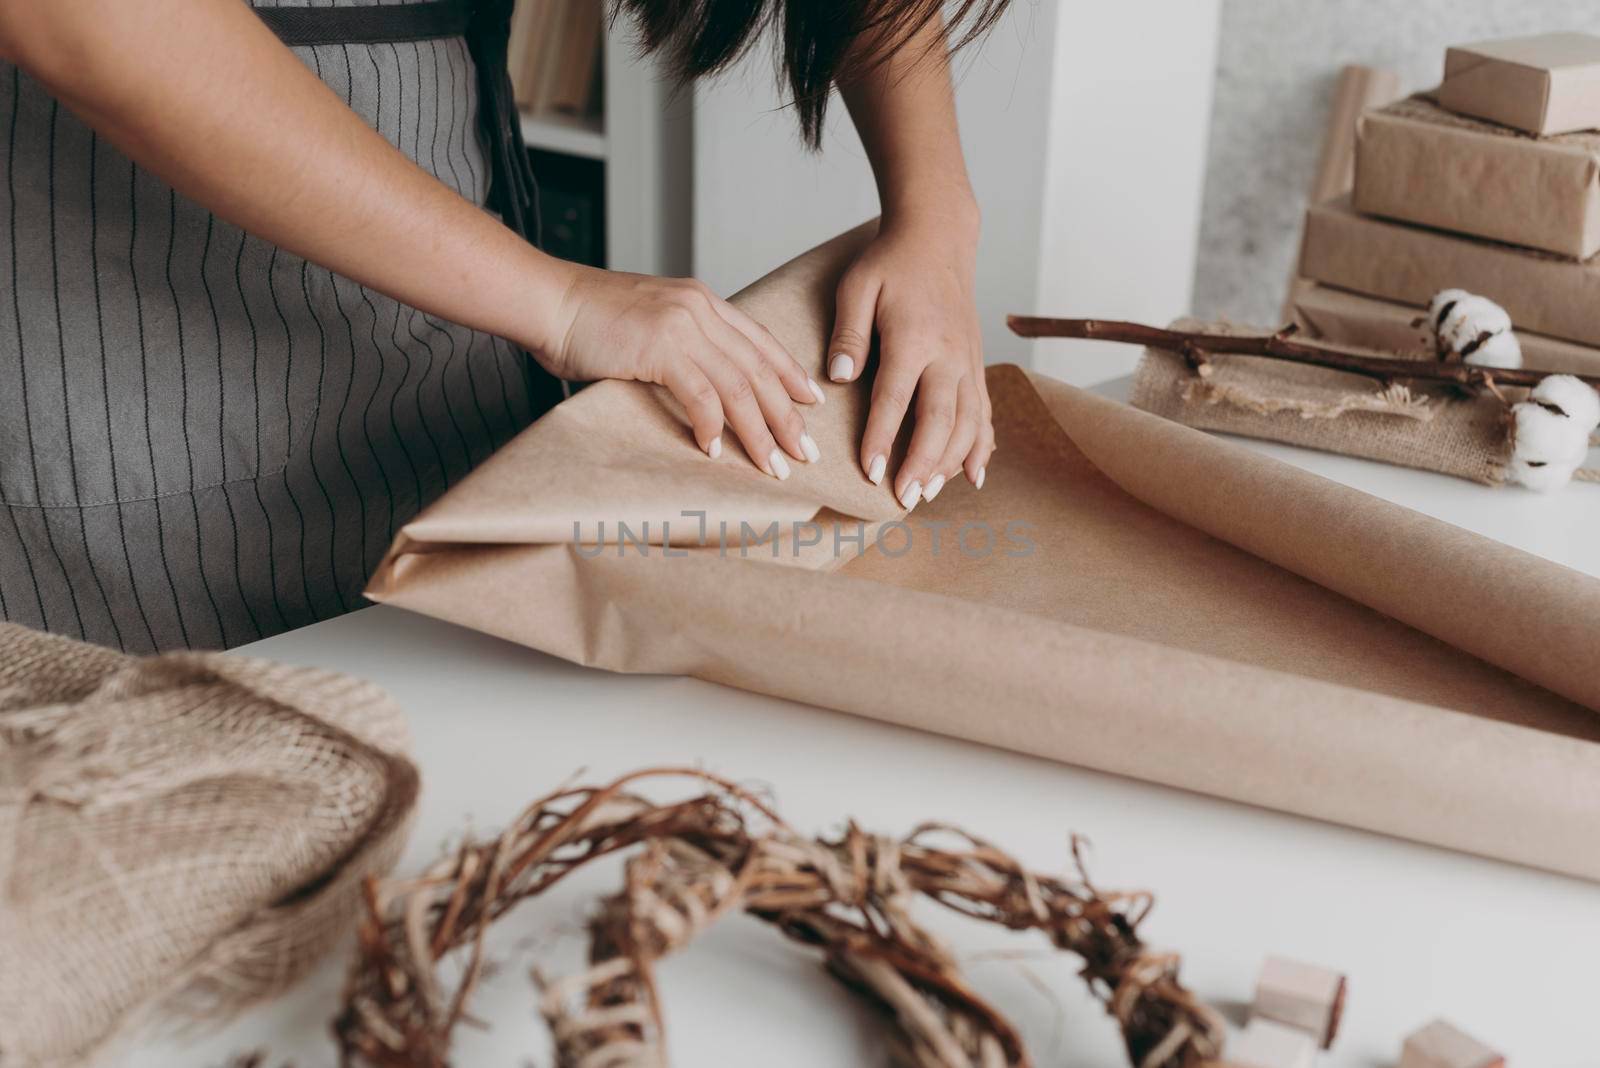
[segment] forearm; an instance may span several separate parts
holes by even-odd
[[[547,345],[551,319],[570,281],[569,271],[421,170],[368,126],[321,82],[238,0],[0,0],[0,49],[126,155],[220,217],[266,240],[421,310],[537,348]]]
[[[961,149],[943,24],[931,22],[871,71],[842,86],[841,93],[874,169],[886,225],[898,219],[932,217],[977,233],[978,216]]]
[[[964,470],[973,486],[982,488],[993,443],[991,411],[983,369],[983,349],[974,296],[979,219],[961,150],[944,27],[935,19],[883,60],[841,88],[871,163],[879,189],[883,221],[877,238],[839,281],[828,374],[836,381],[856,381],[876,350],[872,397],[860,453],[861,469],[875,482],[887,476],[887,464],[907,418],[914,415],[914,428],[891,484],[901,504],[909,510],[921,499],[932,500],[955,473]]]

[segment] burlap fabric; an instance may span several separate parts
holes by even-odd
[[[225,1012],[284,987],[336,943],[350,925],[365,876],[386,872],[398,858],[418,791],[417,769],[404,756],[409,740],[399,709],[375,686],[330,673],[219,654],[185,653],[142,659],[0,623],[0,1064],[10,1068],[77,1063],[91,1059],[160,1008],[192,1018]]]
[[[1137,368],[1130,401],[1136,407],[1195,428],[1280,442],[1458,476],[1487,484],[1503,484],[1510,452],[1505,405],[1491,395],[1465,397],[1453,391],[1396,385],[1388,387],[1363,376],[1265,358],[1240,356],[1213,356],[1203,377],[1175,353],[1148,349]],[[1182,322],[1176,328],[1218,329],[1217,324]],[[1260,334],[1271,331],[1229,327],[1240,332]]]

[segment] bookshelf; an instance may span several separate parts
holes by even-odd
[[[681,275],[689,273],[692,93],[674,94],[651,61],[639,59],[629,23],[604,18],[605,0],[517,0],[509,59],[518,95],[521,131],[534,160],[534,174],[548,194],[546,229],[548,251],[584,262],[639,273]]]
[[[529,148],[565,155],[603,161],[606,157],[606,139],[602,120],[598,117],[585,117],[556,114],[537,114],[524,110],[521,114],[521,127],[524,140]]]

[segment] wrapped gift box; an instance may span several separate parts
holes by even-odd
[[[1386,352],[1432,354],[1430,334],[1422,320],[1426,310],[1419,305],[1401,304],[1315,284],[1295,295],[1291,318],[1308,336]],[[1527,367],[1555,372],[1600,376],[1600,350],[1527,331],[1516,331]]]
[[[1453,47],[1447,50],[1443,83],[1439,91],[1440,102],[1450,110],[1501,123],[1539,136],[1600,128],[1600,37],[1578,33],[1554,33]]]
[[[1359,211],[1544,250],[1580,260],[1600,251],[1600,133],[1572,133],[1549,138],[1530,138],[1498,125],[1454,114],[1420,95],[1365,114],[1358,125],[1354,205]]]
[[[732,442],[718,462],[697,450],[680,408],[656,386],[598,382],[541,418],[403,528],[370,585],[371,597],[614,671],[683,674],[1045,757],[1600,879],[1594,831],[1600,791],[1600,581],[1153,415],[1008,366],[987,369],[1000,452],[980,493],[960,478],[908,516],[887,485],[871,485],[856,459],[872,383],[837,388],[806,416],[823,456],[781,482],[758,473]],[[825,359],[837,278],[871,232],[859,229],[798,258],[733,298],[816,375]]]
[[[1518,328],[1586,344],[1600,345],[1600,257],[1578,262],[1541,252],[1380,219],[1355,212],[1349,197],[1309,208],[1302,243],[1299,274],[1314,281],[1363,294],[1415,305],[1426,305],[1438,291],[1456,287],[1489,297],[1504,307]]]

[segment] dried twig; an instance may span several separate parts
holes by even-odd
[[[950,952],[910,918],[911,903],[920,895],[971,917],[1019,930],[1037,930],[1083,961],[1081,975],[1119,1023],[1132,1063],[1140,1068],[1191,1068],[1221,1054],[1222,1023],[1177,981],[1177,957],[1148,951],[1136,934],[1151,895],[1102,893],[1081,873],[1075,882],[1033,874],[993,845],[947,826],[927,824],[902,840],[873,836],[852,825],[838,839],[802,838],[753,795],[730,782],[694,770],[662,768],[639,772],[602,787],[561,790],[534,803],[496,840],[469,844],[416,879],[373,884],[337,1031],[343,1062],[395,1068],[444,1068],[452,1032],[481,973],[485,931],[496,919],[592,860],[634,846],[621,891],[603,900],[589,923],[589,967],[578,975],[541,981],[541,1009],[554,1035],[557,1065],[664,1066],[663,1022],[653,974],[657,961],[685,945],[728,911],[741,910],[769,923],[790,939],[820,950],[831,974],[884,1011],[894,1028],[902,1061],[917,1068],[1021,1068],[1032,1063],[1013,1025],[966,985]],[[705,789],[685,800],[659,805],[625,790],[636,779],[688,776]],[[455,950],[468,955],[462,978],[451,993],[442,989],[437,966]]]
[[[1353,373],[1389,383],[1402,379],[1493,390],[1498,386],[1534,387],[1551,372],[1532,369],[1489,368],[1425,357],[1404,358],[1376,355],[1366,351],[1307,340],[1293,340],[1296,329],[1293,324],[1272,335],[1231,335],[1222,331],[1177,331],[1128,322],[1086,319],[1058,319],[1012,315],[1006,321],[1013,332],[1025,338],[1054,337],[1116,341],[1176,352],[1198,367],[1213,355],[1242,355],[1270,358]],[[1599,390],[1600,376],[1574,375]]]

